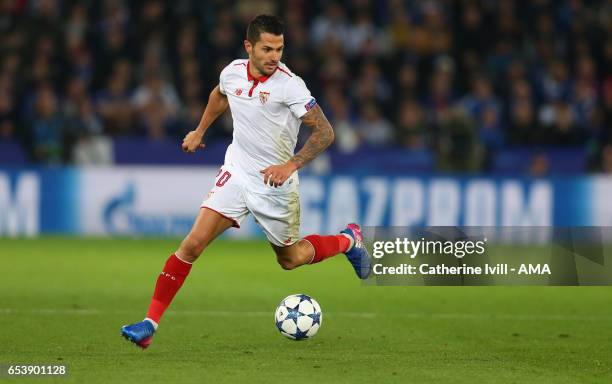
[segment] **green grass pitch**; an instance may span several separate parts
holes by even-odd
[[[118,382],[141,383],[373,383],[612,383],[612,287],[375,287],[362,285],[342,256],[314,265],[287,272],[279,267],[269,246],[263,242],[216,241],[201,257],[164,318],[150,348],[144,352],[119,337],[121,325],[143,319],[156,278],[167,256],[175,250],[179,240],[42,238],[38,239],[0,239],[0,364],[69,364],[68,378],[0,378],[5,382],[112,383]],[[303,292],[315,297],[322,306],[324,318],[321,330],[312,340],[294,342],[279,335],[272,318],[277,304],[288,294]]]

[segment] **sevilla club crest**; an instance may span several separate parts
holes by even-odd
[[[262,104],[264,104],[266,103],[268,99],[270,94],[269,92],[265,92],[261,91],[260,93],[259,91],[259,98]]]

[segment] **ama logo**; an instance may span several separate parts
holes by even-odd
[[[103,210],[103,216],[105,231],[110,234],[120,234],[125,235],[129,234],[150,235],[183,235],[189,231],[194,220],[194,216],[179,215],[168,213],[154,212],[155,207],[147,207],[146,204],[139,204],[141,198],[134,183],[130,182],[126,186],[123,192],[109,200]]]

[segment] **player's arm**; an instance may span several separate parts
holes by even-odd
[[[264,175],[264,183],[276,186],[280,186],[297,170],[301,168],[315,158],[334,142],[334,133],[330,123],[325,116],[319,105],[316,105],[301,117],[302,124],[310,128],[312,132],[301,150],[288,161],[284,164],[270,166],[260,172]]]
[[[304,145],[300,151],[288,161],[296,165],[295,170],[300,169],[315,158],[334,142],[334,133],[331,125],[327,119],[319,105],[316,105],[306,113],[302,118],[302,124],[310,128],[312,132]]]
[[[210,93],[209,99],[199,124],[195,130],[189,132],[185,137],[182,144],[183,151],[190,153],[195,152],[198,148],[202,148],[205,146],[202,141],[204,134],[210,125],[222,114],[226,111],[229,106],[227,96],[221,93],[218,84]]]

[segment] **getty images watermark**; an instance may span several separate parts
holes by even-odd
[[[612,261],[608,244],[612,244],[612,231],[608,228],[583,227],[573,228],[521,227],[430,227],[426,228],[365,228],[366,243],[372,256],[371,277],[365,284],[388,285],[612,285]]]
[[[397,238],[393,241],[375,241],[372,246],[372,256],[376,259],[382,259],[386,254],[403,255],[413,259],[420,255],[446,255],[461,259],[467,255],[483,255],[486,251],[487,237],[477,241],[469,240],[465,241],[459,240],[455,241],[427,240],[423,238],[415,241],[407,238]],[[491,265],[487,264],[481,266],[437,264],[433,265],[422,263],[417,266],[405,263],[395,266],[386,266],[382,263],[375,262],[372,267],[374,275],[383,275],[387,274],[394,275],[402,274],[413,275],[421,274],[426,275],[493,275],[508,274],[508,272],[516,272],[520,274],[551,274],[550,267],[547,263],[541,264],[522,264],[517,268],[508,268],[508,264],[500,263]]]

